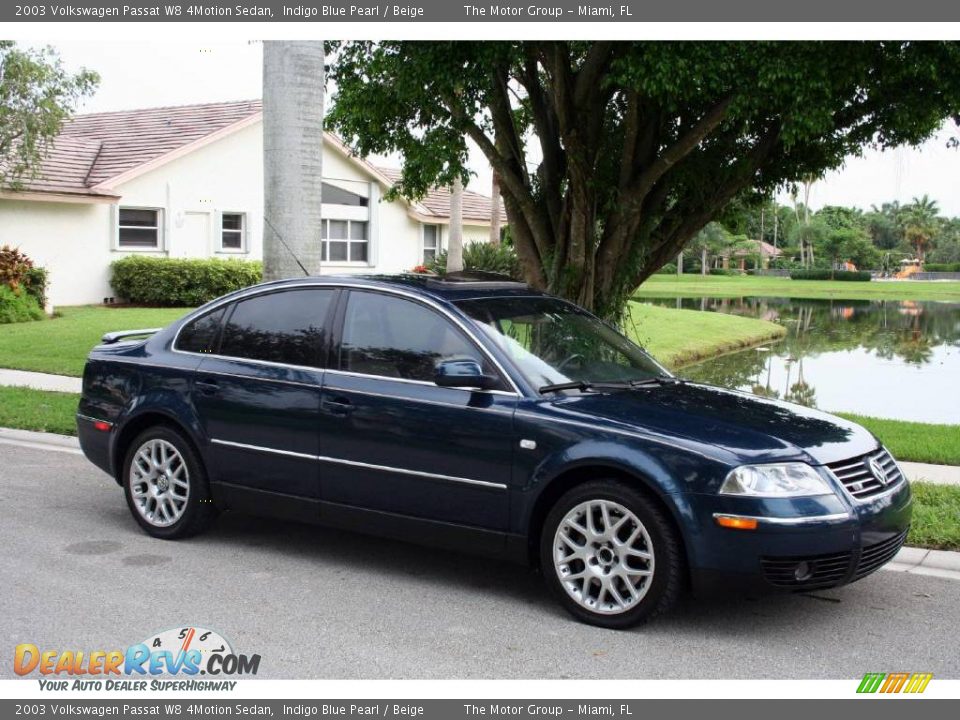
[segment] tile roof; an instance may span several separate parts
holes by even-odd
[[[462,212],[464,220],[475,220],[489,225],[491,213],[491,197],[464,189],[462,204]],[[450,215],[450,190],[446,188],[434,188],[425,197],[418,201],[430,214],[440,218],[447,219]],[[398,181],[402,171],[396,168],[376,167],[379,171],[394,183]],[[501,222],[506,224],[507,220],[501,201]]]
[[[96,186],[260,112],[262,104],[258,100],[164,107],[77,115],[66,123],[52,144],[36,178],[23,180],[24,191],[66,193],[92,195],[110,195],[109,190],[97,190]]]
[[[51,147],[36,178],[23,180],[23,191],[110,196],[109,184],[110,180],[261,112],[261,100],[248,100],[130,110],[78,115],[66,123]],[[489,222],[491,198],[479,193],[465,190],[463,198],[463,218],[469,221]],[[417,204],[439,220],[449,218],[450,191],[445,188],[436,188]],[[356,157],[351,157],[368,172],[394,182],[400,178],[400,169],[379,167]],[[344,147],[337,137],[331,136],[340,148]],[[501,204],[502,222],[507,222]]]

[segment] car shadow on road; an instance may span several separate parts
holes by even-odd
[[[255,552],[266,566],[304,560],[333,573],[369,573],[382,580],[394,579],[423,584],[431,592],[439,585],[462,592],[476,592],[511,603],[517,603],[551,623],[565,620],[576,624],[551,597],[537,571],[510,563],[346,531],[226,512],[206,534],[186,542],[204,553],[227,547],[233,556]],[[848,609],[844,594],[848,589],[825,590],[807,595],[748,595],[737,593],[699,597],[686,592],[672,611],[646,627],[636,628],[637,632],[693,634],[707,633],[714,637],[756,635],[772,632],[794,630],[802,622],[809,632],[815,629],[809,623],[829,625]]]

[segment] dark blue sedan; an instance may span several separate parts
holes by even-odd
[[[182,538],[206,529],[218,511],[247,511],[454,548],[538,565],[557,599],[579,619],[605,627],[624,628],[665,611],[686,586],[766,587],[797,591],[836,586],[862,578],[892,559],[904,541],[911,517],[911,489],[893,457],[862,427],[819,411],[676,379],[630,340],[577,306],[510,281],[458,277],[316,277],[262,284],[215,300],[163,330],[111,334],[88,356],[78,417],[79,436],[85,456],[118,480],[136,522],[149,534],[164,539]]]

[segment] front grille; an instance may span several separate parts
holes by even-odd
[[[877,452],[829,464],[827,466],[855,500],[865,500],[882,493],[902,482],[904,478],[894,459],[886,449],[881,447]]]
[[[767,556],[761,557],[761,565],[764,577],[769,583],[777,587],[806,590],[833,586],[841,583],[849,572],[851,561],[851,551],[837,553],[802,557],[775,557]],[[798,578],[798,568],[806,571]],[[802,563],[806,563],[806,568],[801,568]]]
[[[863,548],[854,575],[854,579],[859,579],[873,572],[891,560],[901,548],[906,539],[908,530],[884,541]]]

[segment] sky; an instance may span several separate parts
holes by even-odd
[[[148,42],[125,43],[64,40],[55,44],[67,66],[73,69],[83,66],[101,73],[101,84],[96,94],[80,107],[81,113],[217,101],[260,98],[261,94],[262,60],[260,43],[254,41],[199,45],[194,43]],[[868,151],[861,158],[848,158],[843,168],[830,173],[812,187],[810,202],[812,208],[817,209],[825,205],[846,205],[865,209],[895,200],[905,203],[925,194],[937,201],[943,214],[960,217],[960,150],[948,148],[947,142],[951,136],[960,137],[960,129],[951,121],[934,137],[918,148],[905,147],[884,152]],[[469,189],[490,195],[490,168],[479,150],[473,146],[470,166],[476,175],[471,181]],[[396,166],[401,162],[398,157],[374,158]],[[790,204],[789,196],[782,194],[781,203]]]

